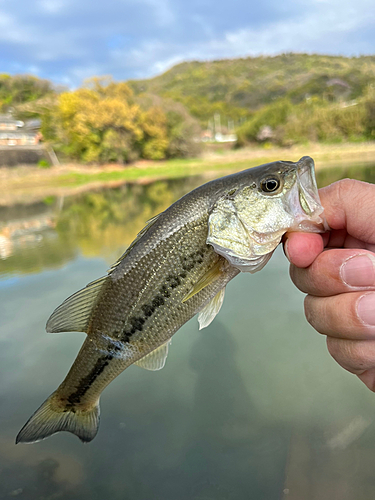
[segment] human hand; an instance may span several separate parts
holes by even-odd
[[[285,252],[291,263],[290,274],[293,282],[301,291],[308,294],[305,300],[305,312],[307,320],[318,332],[327,335],[327,344],[329,352],[342,367],[358,376],[375,393],[375,185],[348,179],[344,179],[318,191],[325,210],[324,214],[332,231],[323,235],[310,233],[287,233],[284,243]]]

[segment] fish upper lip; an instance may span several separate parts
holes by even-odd
[[[297,187],[299,195],[301,212],[299,219],[299,228],[303,230],[305,224],[311,229],[311,224],[316,225],[320,233],[330,229],[328,224],[324,215],[324,209],[321,203],[315,176],[314,162],[311,160],[297,167]],[[307,207],[304,208],[301,202],[301,195]],[[302,218],[301,216],[303,212],[304,216]]]
[[[314,173],[314,164],[306,164],[297,169],[297,180],[298,190],[302,191],[303,195],[312,215],[318,209],[322,209],[319,195]]]

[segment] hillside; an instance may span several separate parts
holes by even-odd
[[[0,113],[13,113],[14,117],[22,119],[35,116],[41,119],[43,137],[65,158],[88,163],[131,162],[139,158],[158,160],[169,158],[197,156],[201,146],[200,137],[206,140],[222,139],[222,134],[231,133],[231,139],[237,135],[236,146],[258,143],[285,147],[310,142],[329,143],[375,141],[375,56],[348,57],[289,53],[271,57],[258,57],[206,62],[185,62],[175,66],[163,74],[150,79],[124,82],[115,82],[109,77],[94,77],[77,89],[63,92],[48,81],[25,75],[0,75]]]
[[[207,62],[185,62],[175,66],[163,74],[150,79],[127,82],[137,95],[144,92],[156,94],[183,103],[193,116],[197,117],[204,125],[217,112],[227,119],[234,119],[237,123],[250,116],[252,111],[281,98],[288,98],[293,104],[297,104],[309,97],[317,96],[329,102],[354,100],[361,96],[368,85],[375,80],[375,56],[349,57],[289,53],[272,57],[255,57]]]
[[[38,107],[32,105],[41,100],[51,100],[56,95],[56,91],[52,83],[48,80],[29,75],[10,75],[4,73],[0,75],[0,113],[7,113],[11,111],[19,118],[29,117],[38,115],[40,111]],[[29,108],[24,106],[29,104]]]

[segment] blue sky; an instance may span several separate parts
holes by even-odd
[[[17,73],[31,73],[71,87],[79,85],[84,79],[94,75],[110,75],[119,80],[153,76],[184,60],[206,60],[295,51],[300,52],[352,55],[375,54],[375,0],[265,0],[259,1],[245,0],[107,0],[99,2],[92,0],[0,0],[0,72]]]

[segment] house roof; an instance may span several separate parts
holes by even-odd
[[[41,120],[39,119],[30,119],[25,122],[25,129],[32,130],[39,130],[41,127]]]
[[[0,140],[5,139],[19,139],[23,137],[27,137],[34,138],[36,135],[36,133],[31,131],[19,130],[16,130],[12,131],[3,131],[5,132],[0,131]]]
[[[24,126],[24,122],[20,120],[17,120],[12,117],[9,115],[1,115],[0,113],[0,123],[11,124],[15,125],[18,127],[22,127]]]

